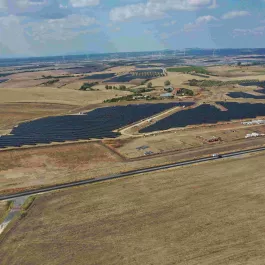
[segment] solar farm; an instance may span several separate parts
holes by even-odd
[[[164,104],[150,104],[134,105],[99,108],[82,115],[72,115],[52,117],[45,118],[23,123],[12,130],[11,135],[4,135],[0,137],[0,148],[13,147],[19,147],[25,145],[48,144],[54,142],[59,142],[95,139],[114,138],[120,134],[113,131],[122,127],[140,120],[149,117],[173,107],[180,105],[177,103],[166,103]]]

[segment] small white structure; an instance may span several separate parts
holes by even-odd
[[[246,138],[250,138],[264,136],[265,134],[261,134],[254,132],[255,133],[248,134],[244,137]]]
[[[265,120],[251,120],[253,121],[243,122],[241,123],[244,125],[258,125],[265,124]]]

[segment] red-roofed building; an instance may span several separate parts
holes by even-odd
[[[182,88],[175,88],[172,92],[173,95],[176,95],[180,93],[181,89]]]

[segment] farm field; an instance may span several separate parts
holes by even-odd
[[[264,153],[260,153],[208,163],[149,174],[145,174],[116,181],[112,181],[39,196],[23,218],[6,235],[0,243],[0,259],[3,264],[34,264],[38,263],[51,265],[60,264],[123,264],[177,264],[181,265],[206,264],[231,265],[238,264],[248,264],[263,265],[265,258],[264,230],[265,214],[265,177],[261,169],[264,163]]]
[[[207,67],[207,70],[211,72],[212,73],[219,75],[217,76],[225,77],[229,77],[233,78],[238,77],[243,77],[247,79],[250,76],[264,76],[265,72],[265,68],[261,66],[233,66],[224,65],[220,66],[217,66]]]
[[[83,105],[102,103],[104,99],[109,99],[115,97],[115,95],[126,95],[126,92],[120,91],[107,90],[101,91],[82,91],[71,89],[61,89],[49,87],[35,87],[33,88],[27,88],[23,89],[15,88],[0,88],[0,103],[19,102],[41,102],[48,103],[67,104],[79,106],[85,106]]]
[[[100,144],[90,142],[92,143],[82,143],[32,148],[6,151],[0,152],[0,174],[1,178],[0,187],[1,191],[5,190],[35,186],[47,185],[52,184],[73,181],[82,178],[88,178],[96,174],[100,174],[104,175],[104,170],[117,162],[121,161],[121,158],[113,152]]]
[[[41,147],[28,148],[9,150],[0,152],[0,177],[1,175],[0,189],[1,193],[11,193],[17,191],[52,185],[104,176],[137,169],[173,163],[177,161],[183,161],[206,156],[210,156],[214,153],[220,153],[264,146],[264,138],[258,138],[256,139],[240,140],[223,144],[205,145],[191,149],[177,150],[170,152],[149,157],[149,156],[127,160],[121,155],[114,150],[119,146],[126,145],[123,140],[104,140],[104,145],[95,142],[71,144],[64,144]],[[164,144],[168,145],[168,141]]]
[[[170,72],[184,72],[182,73],[191,72],[195,72],[200,74],[204,74],[206,75],[210,73],[203,67],[193,66],[186,66],[184,67],[179,67],[171,68],[167,68],[167,71]]]
[[[82,79],[93,79],[91,80],[95,79],[93,80],[101,79],[105,79],[110,78],[115,76],[115,73],[104,73],[100,74],[96,74],[87,76]]]
[[[2,134],[6,131],[10,131],[14,126],[21,122],[47,116],[60,115],[58,114],[66,113],[75,108],[77,106],[62,104],[36,103],[31,102],[26,103],[0,103],[0,134]]]

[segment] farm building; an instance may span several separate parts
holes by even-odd
[[[180,93],[181,92],[181,88],[175,88],[172,92],[173,95],[176,95]]]
[[[163,93],[165,94],[161,94],[160,97],[163,98],[172,98],[175,96],[171,93]]]

